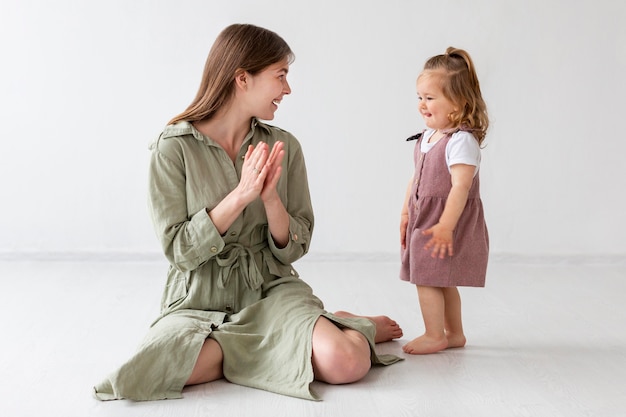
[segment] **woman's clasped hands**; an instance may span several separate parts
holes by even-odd
[[[259,196],[265,202],[278,196],[276,188],[282,169],[282,162],[284,155],[284,143],[279,141],[274,144],[270,151],[269,145],[264,142],[260,142],[255,146],[249,145],[246,153],[244,159],[239,187],[242,197],[246,203],[250,203]]]

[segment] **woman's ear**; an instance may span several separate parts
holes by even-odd
[[[238,69],[235,73],[235,82],[237,86],[243,90],[246,90],[248,85],[249,77],[249,73],[246,71],[242,69]]]

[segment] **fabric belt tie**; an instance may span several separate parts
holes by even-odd
[[[228,284],[231,278],[235,274],[239,274],[248,288],[252,290],[256,290],[262,286],[264,282],[264,278],[257,266],[254,258],[254,254],[267,245],[264,242],[251,247],[247,247],[240,244],[229,244],[221,253],[216,256],[216,262],[219,266],[218,283],[218,288],[224,289]]]

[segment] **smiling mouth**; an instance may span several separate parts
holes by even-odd
[[[277,106],[279,105],[281,101],[279,100],[273,100],[272,103]]]

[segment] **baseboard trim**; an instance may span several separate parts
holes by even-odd
[[[90,251],[62,252],[23,251],[0,251],[0,261],[31,262],[165,262],[163,255],[158,252]],[[626,265],[626,254],[538,254],[496,253],[490,254],[490,262],[509,264],[540,265]],[[311,252],[297,262],[381,262],[400,263],[399,253],[389,252],[375,252],[370,253],[358,252]]]

